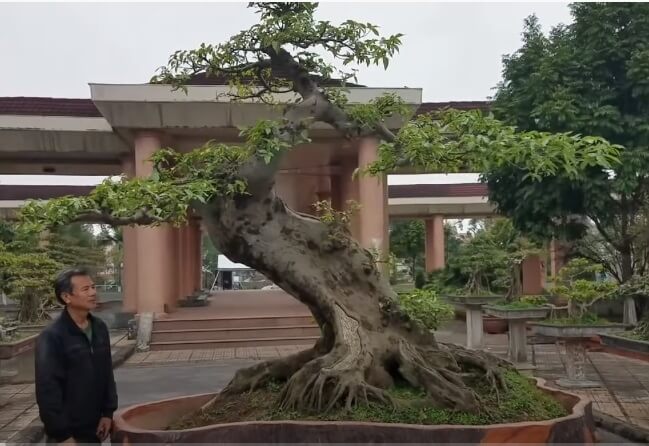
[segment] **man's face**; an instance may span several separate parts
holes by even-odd
[[[72,293],[63,293],[63,299],[70,308],[89,311],[95,309],[97,305],[97,296],[95,284],[89,276],[75,276],[71,278]]]

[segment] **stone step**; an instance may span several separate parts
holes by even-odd
[[[154,321],[153,331],[184,330],[217,329],[268,327],[301,326],[310,325],[315,325],[314,318],[308,314],[303,316],[266,316],[244,317],[232,317],[222,318],[218,317],[204,318],[158,319]]]
[[[310,324],[310,325],[264,327],[211,328],[205,329],[156,330],[152,332],[152,342],[163,342],[206,341],[216,341],[237,339],[241,340],[246,339],[289,338],[296,338],[318,336],[320,335],[320,330],[318,326]]]
[[[305,336],[303,337],[282,337],[268,338],[246,339],[234,339],[215,341],[206,341],[202,340],[177,342],[173,341],[165,342],[150,342],[150,351],[177,350],[208,349],[247,347],[279,346],[296,345],[313,345],[320,336]]]

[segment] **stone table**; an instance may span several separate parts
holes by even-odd
[[[526,325],[528,321],[543,319],[547,317],[549,309],[540,307],[528,308],[509,308],[489,305],[484,308],[489,315],[504,319],[508,322],[509,329],[508,338],[508,356],[510,361],[515,364],[525,364],[528,362],[527,357],[527,334]]]
[[[531,323],[534,333],[543,336],[555,338],[557,342],[563,341],[565,344],[565,366],[567,377],[556,380],[556,384],[565,388],[582,388],[599,387],[602,383],[587,379],[584,370],[584,364],[587,362],[586,351],[583,345],[584,341],[598,335],[603,334],[618,332],[625,328],[625,324],[587,325],[559,325],[548,322]]]
[[[454,296],[450,298],[453,303],[461,305],[466,310],[467,349],[478,349],[482,348],[484,344],[483,323],[483,306],[490,304],[502,299],[502,296]]]

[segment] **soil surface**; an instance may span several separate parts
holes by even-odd
[[[555,400],[537,388],[531,381],[515,372],[507,372],[506,377],[507,389],[497,394],[488,386],[477,385],[475,391],[491,410],[480,413],[469,413],[436,408],[431,403],[432,399],[412,388],[394,388],[390,393],[396,403],[395,407],[377,403],[362,404],[349,411],[338,408],[326,413],[301,413],[285,411],[278,408],[277,403],[281,389],[280,384],[272,384],[264,388],[242,394],[222,396],[214,405],[204,410],[193,414],[169,426],[169,430],[184,429],[210,425],[246,421],[298,420],[339,421],[359,421],[393,423],[426,424],[430,425],[443,424],[454,424],[475,425],[545,420],[564,416],[569,412]]]

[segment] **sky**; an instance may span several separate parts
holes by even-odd
[[[255,14],[242,2],[218,3],[0,3],[0,52],[3,62],[0,86],[0,96],[90,97],[88,83],[145,83],[175,50],[196,48],[202,42],[217,43],[255,23]],[[398,87],[423,88],[423,101],[488,100],[501,77],[502,56],[514,52],[520,45],[524,18],[535,12],[547,33],[553,25],[571,22],[567,3],[359,3],[321,2],[317,18],[338,23],[349,18],[378,25],[383,34],[404,33],[402,48],[386,72],[381,68],[362,68],[358,79],[361,84],[377,87]],[[14,180],[0,175],[0,183],[9,184]]]

